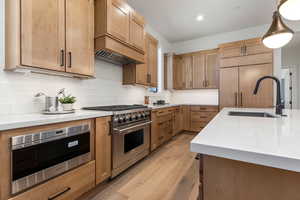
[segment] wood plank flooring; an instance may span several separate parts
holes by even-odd
[[[101,185],[96,188],[88,194],[81,198],[81,200],[196,200],[198,193],[199,167],[198,163],[195,159],[196,154],[190,152],[190,142],[195,135],[184,133],[175,138],[152,154],[116,178]]]

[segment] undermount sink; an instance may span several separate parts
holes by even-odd
[[[277,117],[271,114],[264,112],[241,112],[231,111],[227,113],[229,114],[227,115],[231,116],[235,116],[250,117],[255,117],[270,118],[277,118]]]

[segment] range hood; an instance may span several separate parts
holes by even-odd
[[[95,41],[95,53],[96,59],[103,60],[107,62],[119,65],[136,64],[143,64],[145,60],[144,55],[144,54],[112,38],[108,36],[102,36],[104,37],[96,38]]]

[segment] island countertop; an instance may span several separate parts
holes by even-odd
[[[191,142],[191,151],[197,153],[246,162],[271,167],[298,172],[300,172],[300,110],[284,110],[284,114],[287,114],[287,117],[273,118],[245,117],[229,116],[227,112],[232,111],[259,112],[266,112],[274,114],[274,109],[256,109],[224,108]]]

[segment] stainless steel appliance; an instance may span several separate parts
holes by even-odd
[[[14,194],[18,193],[63,173],[90,161],[91,160],[90,145],[90,128],[88,124],[82,124],[82,125],[40,132],[13,137],[11,139],[11,153],[12,167],[11,172],[12,176],[11,193]]]
[[[114,112],[111,130],[112,134],[112,152],[113,156],[112,161],[112,177],[116,176],[146,156],[150,153],[150,127],[151,123],[150,110],[147,106],[139,105],[122,105],[118,106],[113,106],[95,107],[85,108],[83,109],[94,110],[110,111]]]

